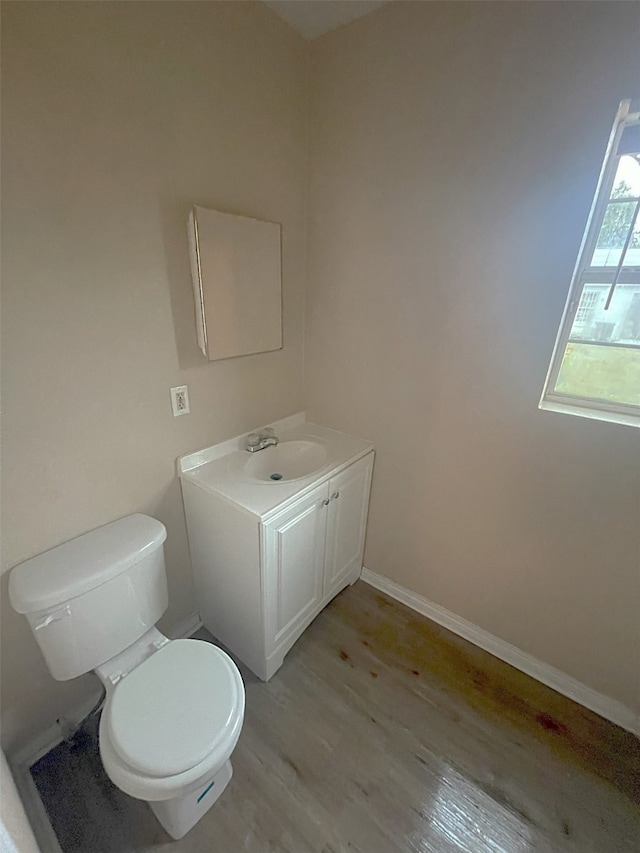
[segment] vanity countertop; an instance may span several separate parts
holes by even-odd
[[[246,433],[223,443],[178,458],[178,473],[183,482],[192,483],[205,490],[219,495],[241,506],[249,512],[263,518],[281,509],[283,503],[293,498],[301,497],[345,466],[373,451],[373,443],[304,420],[304,414],[298,414],[271,424],[281,443],[296,441],[310,441],[321,444],[326,450],[326,463],[306,476],[282,481],[260,480],[246,476],[245,469],[250,458],[269,453],[270,447],[251,455],[244,447]]]

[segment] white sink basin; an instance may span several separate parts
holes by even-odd
[[[302,440],[281,441],[278,445],[265,448],[250,455],[243,467],[245,476],[250,480],[266,483],[282,483],[303,478],[309,476],[326,465],[328,458],[326,447],[322,443],[306,439]]]
[[[183,456],[179,459],[178,466],[184,489],[191,494],[193,485],[200,491],[207,492],[241,506],[253,515],[264,518],[277,511],[284,501],[294,499],[298,493],[307,490],[373,450],[372,443],[306,421],[303,414],[299,413],[271,424],[280,440],[279,445],[251,453],[246,450],[246,432],[218,444]],[[283,476],[279,481],[270,479],[273,474]]]

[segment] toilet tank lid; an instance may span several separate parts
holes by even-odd
[[[161,522],[143,514],[133,514],[86,533],[24,562],[13,568],[9,581],[9,594],[12,606],[18,613],[31,613],[57,606],[105,583],[128,569],[162,545],[166,538],[166,528]]]

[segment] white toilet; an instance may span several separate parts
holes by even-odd
[[[131,796],[148,801],[161,824],[175,840],[185,835],[222,793],[232,776],[230,757],[240,734],[244,712],[244,687],[238,668],[220,648],[201,640],[169,640],[154,627],[168,604],[163,545],[167,531],[161,522],[137,513],[80,536],[12,569],[8,590],[13,607],[27,618],[53,677],[65,681],[94,669],[107,691],[99,732],[100,750],[105,770],[115,785]]]

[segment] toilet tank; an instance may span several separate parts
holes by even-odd
[[[10,574],[9,595],[14,610],[25,615],[54,678],[63,681],[84,674],[118,654],[152,628],[167,608],[168,600],[163,545],[167,531],[162,523],[146,515],[133,514],[94,530],[16,566]]]

